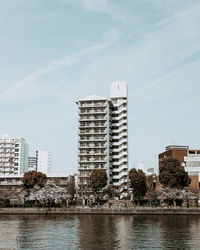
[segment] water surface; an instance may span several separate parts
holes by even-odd
[[[164,215],[166,216],[144,215],[59,215],[0,215],[0,234],[1,240],[0,249],[77,249],[152,249],[200,249],[200,216]]]

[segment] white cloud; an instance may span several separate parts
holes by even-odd
[[[126,21],[126,17],[125,17],[111,0],[60,0],[58,1],[62,4],[76,4],[80,5],[81,4],[86,10],[93,11],[101,12],[105,14],[109,15],[113,18],[117,20],[125,22]]]
[[[102,12],[112,16],[113,18],[121,21],[125,21],[125,18],[119,11],[116,7],[111,1],[112,0],[80,0],[80,2],[86,9],[96,11]]]
[[[99,43],[91,47],[86,48],[82,50],[70,53],[59,59],[53,61],[47,64],[40,67],[27,76],[25,79],[14,84],[0,93],[0,100],[12,100],[24,98],[39,97],[45,94],[46,96],[51,95],[55,95],[55,90],[47,84],[37,84],[38,78],[60,68],[66,67],[80,62],[85,57],[91,54],[96,53],[108,47],[116,41],[119,35],[118,30],[112,29],[104,35]]]

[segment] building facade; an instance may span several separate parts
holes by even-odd
[[[17,175],[23,175],[28,169],[28,145],[23,138],[19,137],[14,137],[7,135],[3,135],[5,136],[0,137],[0,176],[10,175],[8,176]]]
[[[188,174],[191,180],[190,188],[194,190],[199,190],[200,182],[200,150],[193,150],[188,147],[190,146],[171,145],[165,148],[166,151],[160,154],[159,155],[159,166],[160,166],[162,159],[171,157],[174,158],[178,159],[181,163],[185,170]]]
[[[187,156],[184,157],[185,169],[185,171],[187,171],[190,177],[191,176],[198,176],[198,181],[200,184],[200,150],[196,150],[188,149],[187,152]]]
[[[33,156],[29,157],[28,158],[28,171],[32,171],[33,170],[37,171],[37,157],[31,157]]]
[[[127,98],[127,87],[126,83],[122,82],[113,82],[111,85],[111,116],[112,114],[111,120],[112,124],[111,129],[112,139],[112,143],[111,147],[112,151],[112,184],[117,187],[120,193],[126,192],[127,188],[128,160],[128,122],[127,105],[128,107]]]
[[[111,99],[101,97],[94,95],[83,98],[77,102],[78,108],[78,160],[79,182],[79,187],[87,187],[89,183],[89,176],[94,169],[102,169],[106,170],[108,179],[108,185],[111,184],[118,188],[121,194],[125,193],[127,189],[128,154],[128,143],[127,110],[127,85],[123,82],[116,82],[111,84]]]
[[[51,173],[52,163],[52,152],[49,150],[38,150],[36,151],[37,167],[37,171],[39,172],[46,173],[44,174],[49,175]]]
[[[165,158],[175,158],[179,160],[181,162],[182,166],[185,166],[184,161],[184,157],[187,156],[187,151],[188,153],[189,146],[172,145],[166,147],[164,152],[163,152],[158,155],[159,161],[159,168],[160,166],[161,161]]]

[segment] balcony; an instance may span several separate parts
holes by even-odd
[[[80,167],[79,165],[78,170],[81,171],[89,171],[87,170],[93,171],[95,169],[102,169],[106,170],[107,168],[106,164],[102,167],[96,167],[95,165],[91,164],[90,166]]]
[[[79,124],[79,129],[82,128],[93,128],[91,127],[98,128],[103,128],[107,127],[107,124],[105,123],[101,124],[103,123],[97,123],[91,122],[88,124],[86,124],[82,125],[84,124]]]
[[[102,151],[97,152],[91,151],[90,152],[84,151],[85,152],[80,152],[77,154],[82,155],[92,155],[90,156],[97,155],[97,156],[100,155],[106,155],[107,154],[106,151],[100,152]]]
[[[91,109],[88,111],[79,110],[78,113],[80,115],[84,115],[99,114],[106,114],[107,112],[106,108],[105,110],[99,110]]]
[[[105,103],[101,102],[97,103],[93,102],[95,103],[79,103],[79,107],[106,107],[107,105],[106,101]]]
[[[101,138],[92,137],[88,138],[84,138],[80,139],[79,137],[79,141],[84,141],[89,142],[92,141],[90,142],[94,141],[96,142],[97,141],[107,141],[107,138],[105,137]]]
[[[81,163],[86,163],[90,162],[99,163],[103,163],[107,162],[106,158],[102,159],[96,159],[92,157],[89,159],[79,159],[78,162]]]
[[[108,132],[104,129],[105,130],[97,130],[99,131],[95,130],[90,130],[86,131],[82,130],[79,129],[79,134],[83,135],[92,134],[105,134]]]
[[[79,145],[78,148],[107,148],[107,144],[102,145],[88,144],[86,145]]]
[[[95,116],[91,117],[79,117],[79,121],[94,121],[98,120],[98,121],[102,120],[106,120],[107,119],[106,116],[98,117],[93,117]]]

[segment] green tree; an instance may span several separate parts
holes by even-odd
[[[147,189],[147,194],[150,204],[151,205],[154,200],[155,202],[158,198],[158,193],[156,189],[156,175],[154,174],[152,174],[146,177]]]
[[[188,175],[188,174],[184,169],[179,160],[174,158],[166,158],[161,161],[159,172],[159,180],[161,184],[165,187],[175,188],[182,189],[185,187],[189,186],[190,182],[191,184],[191,180]]]
[[[110,198],[108,199],[114,199],[114,197],[119,197],[119,193],[118,189],[114,186],[113,185],[109,185],[108,187],[104,189],[103,194],[104,195],[106,195]]]
[[[132,193],[133,191],[134,198],[138,200],[138,203],[145,195],[147,191],[146,176],[143,172],[142,170],[138,170],[138,171],[134,168],[132,168],[129,172],[130,187],[133,189]]]
[[[90,176],[90,183],[92,190],[96,193],[101,189],[107,185],[107,180],[108,180],[106,171],[101,169],[97,169],[93,170]]]
[[[34,170],[33,171],[25,172],[23,178],[21,180],[23,183],[23,187],[27,189],[29,188],[33,188],[34,186],[38,186],[43,187],[46,181],[46,175],[44,173],[38,172]]]
[[[68,189],[67,187],[68,192],[71,197],[71,199],[73,199],[76,192],[75,181],[75,177],[73,176],[69,176],[68,185]]]

